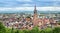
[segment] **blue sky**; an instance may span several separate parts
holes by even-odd
[[[35,4],[37,5],[37,8],[41,9],[41,8],[38,7],[42,7],[42,11],[43,9],[44,11],[46,7],[47,10],[51,10],[54,9],[55,11],[55,9],[59,10],[60,8],[60,0],[0,0],[0,8],[1,12],[3,10],[12,10],[16,9],[17,10],[22,10],[20,9],[25,10],[26,9],[27,10],[32,10]],[[30,9],[28,9],[28,8],[29,8]]]
[[[31,7],[35,5],[35,2],[38,7],[44,6],[42,7],[47,6],[60,6],[60,0],[0,0],[0,7],[23,7],[27,6],[30,7],[31,5]]]

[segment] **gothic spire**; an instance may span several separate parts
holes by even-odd
[[[35,4],[34,10],[34,14],[37,14],[36,6]]]

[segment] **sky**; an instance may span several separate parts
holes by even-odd
[[[0,0],[0,11],[11,11],[9,10],[14,11],[18,10],[17,11],[19,10],[22,10],[25,11],[23,10],[27,11],[25,10],[32,11],[34,10],[35,3],[36,4],[37,10],[42,11],[50,10],[51,11],[60,11],[60,0]]]

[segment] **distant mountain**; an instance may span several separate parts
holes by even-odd
[[[32,11],[0,11],[0,15],[2,13],[29,13],[29,14],[34,12]],[[60,11],[39,11],[36,13],[40,14],[38,13],[46,13],[44,14],[53,13],[59,13],[60,15]]]

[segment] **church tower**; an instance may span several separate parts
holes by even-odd
[[[36,6],[35,4],[34,10],[34,14],[37,14]]]
[[[37,18],[37,13],[36,6],[35,4],[34,11],[34,16],[33,17],[34,19]]]
[[[35,26],[38,18],[36,7],[36,4],[34,8],[33,20],[33,23]]]

